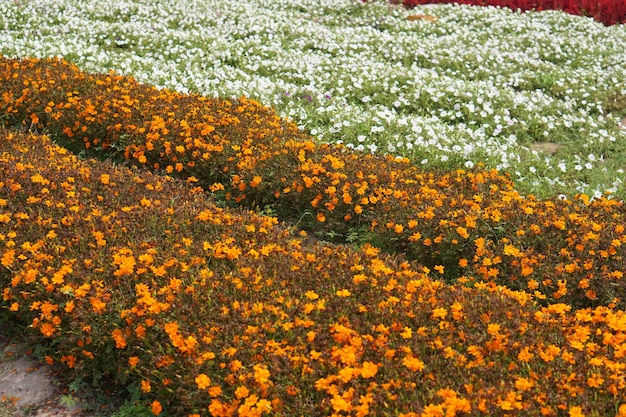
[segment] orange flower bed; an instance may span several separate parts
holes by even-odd
[[[437,272],[443,279],[468,283],[493,282],[529,292],[545,302],[563,302],[578,308],[599,306],[623,307],[626,236],[624,204],[606,199],[591,202],[583,195],[567,201],[538,199],[518,193],[506,175],[486,170],[435,172],[422,171],[405,160],[391,159],[351,152],[344,147],[316,143],[293,125],[251,99],[221,100],[177,93],[139,84],[131,78],[114,75],[88,75],[66,62],[54,60],[4,60],[0,61],[1,110],[5,115],[5,125],[48,130],[67,148],[86,155],[114,159],[192,181],[228,200],[250,208],[271,207],[280,219],[296,223],[302,229],[321,233],[325,239],[345,242],[351,239],[372,244],[386,251],[403,254]]]
[[[383,253],[369,245],[359,248],[311,241],[272,218],[241,210],[218,208],[204,191],[188,182],[92,161],[80,160],[45,137],[0,129],[0,280],[3,290],[0,306],[28,326],[30,334],[55,342],[47,361],[63,363],[72,373],[108,378],[120,387],[135,386],[155,414],[188,416],[337,415],[451,416],[456,415],[589,415],[626,416],[626,313],[605,307],[575,311],[565,303],[539,307],[529,294],[493,284],[449,285],[430,277],[423,267]]]

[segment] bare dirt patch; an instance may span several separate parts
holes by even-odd
[[[63,382],[61,376],[51,367],[38,361],[33,357],[26,346],[17,342],[3,338],[0,334],[0,417],[87,417],[81,407],[80,400],[70,407],[61,401],[63,395]]]
[[[546,153],[550,155],[554,155],[559,150],[565,146],[565,145],[557,143],[551,142],[536,142],[531,145],[531,149],[539,152]]]

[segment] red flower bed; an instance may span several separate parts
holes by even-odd
[[[574,15],[587,16],[591,17],[607,25],[619,24],[626,22],[626,1],[622,0],[457,0],[453,1],[447,0],[403,0],[402,4],[409,9],[421,4],[444,3],[451,3],[466,4],[482,6],[489,6],[506,7],[515,10],[519,9],[523,11],[534,10],[560,10]]]

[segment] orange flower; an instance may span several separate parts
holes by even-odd
[[[142,380],[141,383],[141,388],[142,392],[147,393],[151,392],[151,386],[150,381],[144,380]]]
[[[8,268],[12,265],[15,259],[15,250],[12,249],[8,249],[10,250],[5,251],[0,261],[0,264]]]
[[[249,390],[244,386],[240,386],[235,390],[235,394],[236,398],[240,399],[248,397],[249,393]]]
[[[263,366],[259,364],[253,366],[254,372],[254,378],[260,385],[264,385],[268,383],[269,381],[270,373],[268,369]]]
[[[421,371],[424,369],[424,363],[420,360],[411,355],[405,357],[402,362],[404,366],[414,372]]]
[[[519,377],[518,377],[515,382],[515,388],[521,391],[525,391],[529,390],[534,387],[535,384],[533,380],[527,378]]]
[[[262,181],[262,177],[258,176],[254,176],[253,180],[250,182],[250,186],[253,188],[257,187]]]
[[[200,375],[196,376],[195,381],[199,389],[202,390],[207,389],[211,384],[211,379],[205,374],[198,374]]]
[[[375,376],[378,371],[378,365],[374,363],[369,361],[365,361],[362,365],[361,370],[361,376],[364,378],[371,378]]]
[[[151,403],[151,412],[155,415],[159,415],[162,411],[163,409],[159,401],[156,400]]]
[[[116,345],[116,348],[121,349],[125,348],[127,343],[126,344],[126,339],[124,333],[121,329],[114,329],[112,333],[112,337],[115,341]]]
[[[445,319],[448,313],[446,309],[442,307],[441,307],[433,310],[432,313],[433,318],[441,319]]]
[[[56,330],[54,326],[52,324],[48,323],[43,323],[40,328],[41,333],[45,336],[48,337],[49,337],[53,336]]]
[[[582,408],[579,406],[574,406],[570,408],[568,413],[569,417],[585,417],[585,415],[582,411]]]

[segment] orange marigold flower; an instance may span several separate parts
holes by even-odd
[[[263,385],[269,382],[270,372],[262,365],[258,364],[253,367],[254,371],[254,377],[257,382],[261,385]]]
[[[523,257],[523,253],[513,245],[507,244],[504,248],[503,253],[506,255],[511,256],[517,258]]]
[[[15,259],[15,250],[11,249],[10,249],[5,252],[4,253],[0,261],[1,266],[9,267],[12,265]]]
[[[416,372],[417,371],[422,371],[424,368],[424,363],[420,360],[419,359],[414,357],[415,356],[408,356],[404,358],[402,362],[404,366],[405,366],[412,371]]]
[[[533,380],[531,379],[526,378],[522,377],[518,377],[515,382],[515,386],[517,390],[523,391],[527,391],[534,387],[535,384]]]
[[[222,390],[220,386],[213,386],[208,389],[208,391],[209,395],[213,398],[215,398],[221,395],[222,391]]]
[[[433,318],[443,319],[447,316],[447,312],[448,313],[446,309],[442,307],[441,307],[433,310],[432,313]]]
[[[152,402],[151,407],[151,412],[155,415],[159,415],[162,411],[162,407],[159,401],[156,400]]]
[[[61,361],[66,364],[69,368],[74,368],[76,363],[76,357],[72,355],[67,355],[69,356],[63,356],[61,357]]]
[[[369,361],[365,361],[362,365],[361,370],[361,376],[364,378],[371,378],[375,376],[378,370],[378,365],[374,363]]]
[[[305,297],[311,300],[314,300],[319,298],[319,295],[313,291],[311,290],[310,290],[305,293]]]
[[[141,383],[141,388],[142,392],[147,393],[149,393],[151,390],[151,386],[150,382],[146,380],[142,380]]]
[[[235,394],[236,398],[240,399],[248,397],[249,393],[249,391],[247,387],[243,386],[239,386],[235,391]]]
[[[196,376],[195,381],[199,389],[203,390],[208,388],[211,384],[211,379],[205,374],[198,374],[200,375]]]
[[[527,362],[534,357],[534,354],[530,352],[530,348],[527,346],[522,349],[518,355],[518,359],[523,362]]]
[[[594,374],[588,378],[587,381],[588,386],[592,388],[597,388],[601,386],[604,382],[604,379],[598,374]]]
[[[574,406],[570,408],[568,413],[569,417],[585,417],[585,415],[582,411],[582,408],[579,406]]]
[[[342,289],[337,291],[336,290],[336,295],[340,297],[349,297],[351,294],[352,293],[348,290],[346,289]]]
[[[114,329],[112,333],[112,337],[115,341],[116,345],[116,348],[121,349],[125,348],[126,346],[126,339],[124,333],[121,329]]]
[[[335,412],[350,412],[352,408],[352,405],[341,396],[337,394],[335,394],[331,400],[331,403]]]
[[[50,337],[54,335],[56,329],[55,328],[52,324],[48,323],[43,323],[40,328],[41,333],[45,336],[48,337]]]

